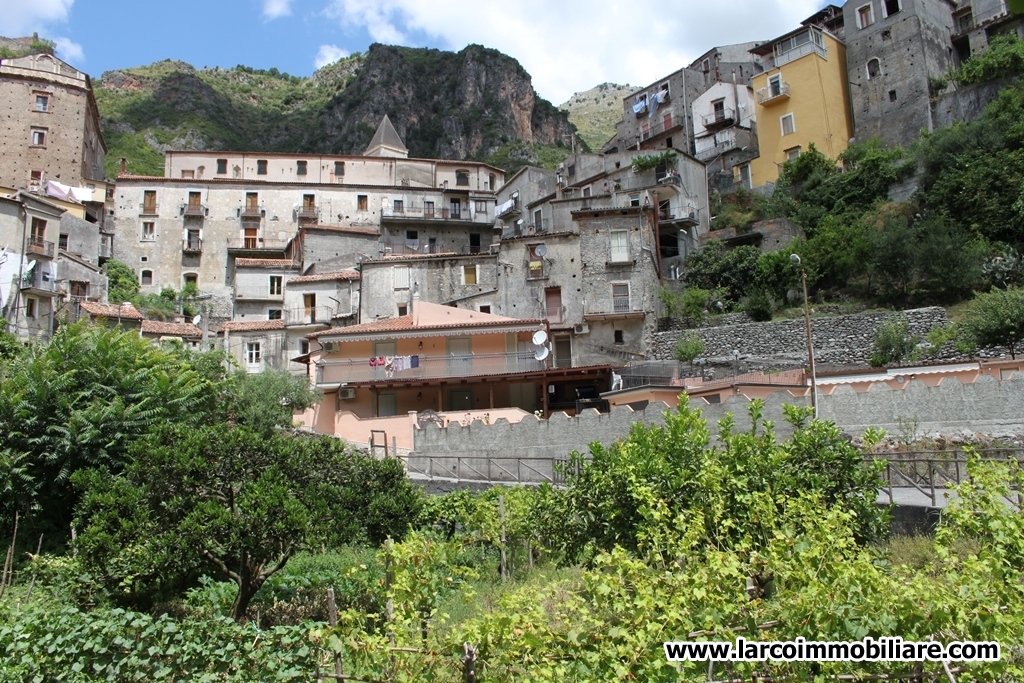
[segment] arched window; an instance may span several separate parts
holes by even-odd
[[[143,286],[148,286],[153,284],[153,274],[151,270],[142,270],[140,276],[140,284]]]
[[[880,74],[880,62],[877,58],[873,58],[867,62],[867,73],[868,79],[872,79],[877,78]]]

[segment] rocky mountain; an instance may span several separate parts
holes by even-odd
[[[568,113],[569,121],[575,125],[579,135],[592,150],[599,151],[615,132],[616,125],[622,117],[622,99],[638,89],[632,86],[604,83],[583,92],[574,93],[570,99],[558,107]]]
[[[187,63],[169,60],[142,67],[105,72],[95,90],[108,147],[108,174],[115,176],[121,156],[129,159],[129,171],[138,174],[162,174],[162,153],[169,149],[211,149],[352,154],[362,153],[384,115],[388,115],[414,157],[485,160],[513,171],[525,163],[555,164],[564,157],[574,129],[566,114],[535,94],[530,76],[514,58],[474,44],[457,53],[373,44],[365,54],[357,54],[321,69],[308,79],[240,66],[230,69],[197,69]]]

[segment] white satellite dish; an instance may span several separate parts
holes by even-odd
[[[535,251],[536,255],[542,258],[546,256],[547,250],[546,245],[540,244],[535,247]]]
[[[195,325],[199,325],[202,319],[202,315],[196,315],[192,320],[192,324]]]
[[[532,337],[532,341],[534,345],[539,346],[545,344],[548,338],[547,332],[543,330],[539,330],[534,333]]]
[[[549,348],[545,346],[542,346],[537,349],[534,356],[535,360],[539,361],[543,361],[549,356],[550,352]]]

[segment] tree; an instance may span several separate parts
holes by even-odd
[[[1014,360],[1017,345],[1024,339],[1024,288],[1015,287],[1003,290],[995,289],[990,292],[976,294],[974,303],[968,312],[963,323],[964,330],[971,336],[978,346],[1006,346]]]
[[[678,340],[674,352],[673,357],[678,363],[686,362],[690,364],[691,368],[694,360],[704,353],[705,346],[702,340],[697,334],[691,333],[683,339]]]
[[[905,316],[900,315],[886,319],[874,337],[873,344],[869,357],[869,361],[873,367],[882,367],[902,362],[912,357],[921,339],[920,335],[911,335],[909,331],[909,323]]]
[[[139,292],[138,280],[134,271],[127,264],[112,258],[104,265],[104,271],[108,279],[108,301],[113,304],[120,304],[131,300],[137,296]]]
[[[229,420],[237,424],[244,425],[260,433],[268,435],[280,427],[292,426],[294,412],[304,410],[319,401],[319,394],[311,390],[308,378],[304,376],[294,376],[285,371],[269,371],[253,374],[241,370],[236,372],[230,385],[228,401],[226,406]]]
[[[183,576],[205,566],[238,586],[230,616],[241,622],[250,602],[269,577],[284,568],[291,557],[303,548],[354,542],[379,543],[387,537],[402,538],[420,509],[420,499],[397,460],[379,461],[349,452],[343,442],[330,437],[295,437],[263,434],[244,427],[209,426],[197,429],[177,424],[160,430],[133,444],[131,463],[120,477],[109,477],[102,469],[79,474],[75,480],[84,490],[77,518],[81,532],[77,544],[84,562],[113,589],[126,585],[144,586],[134,596],[167,584],[180,585]]]

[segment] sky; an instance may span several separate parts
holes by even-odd
[[[0,35],[11,37],[38,34],[57,41],[57,55],[96,78],[108,70],[143,65],[165,59],[183,60],[197,67],[231,67],[239,64],[307,76],[325,64],[366,49],[372,42],[457,51],[475,42],[513,56],[531,74],[536,92],[556,105],[603,82],[644,86],[686,65],[714,46],[770,39],[791,30],[823,4],[822,0],[589,0],[505,0],[299,0],[0,0]]]

